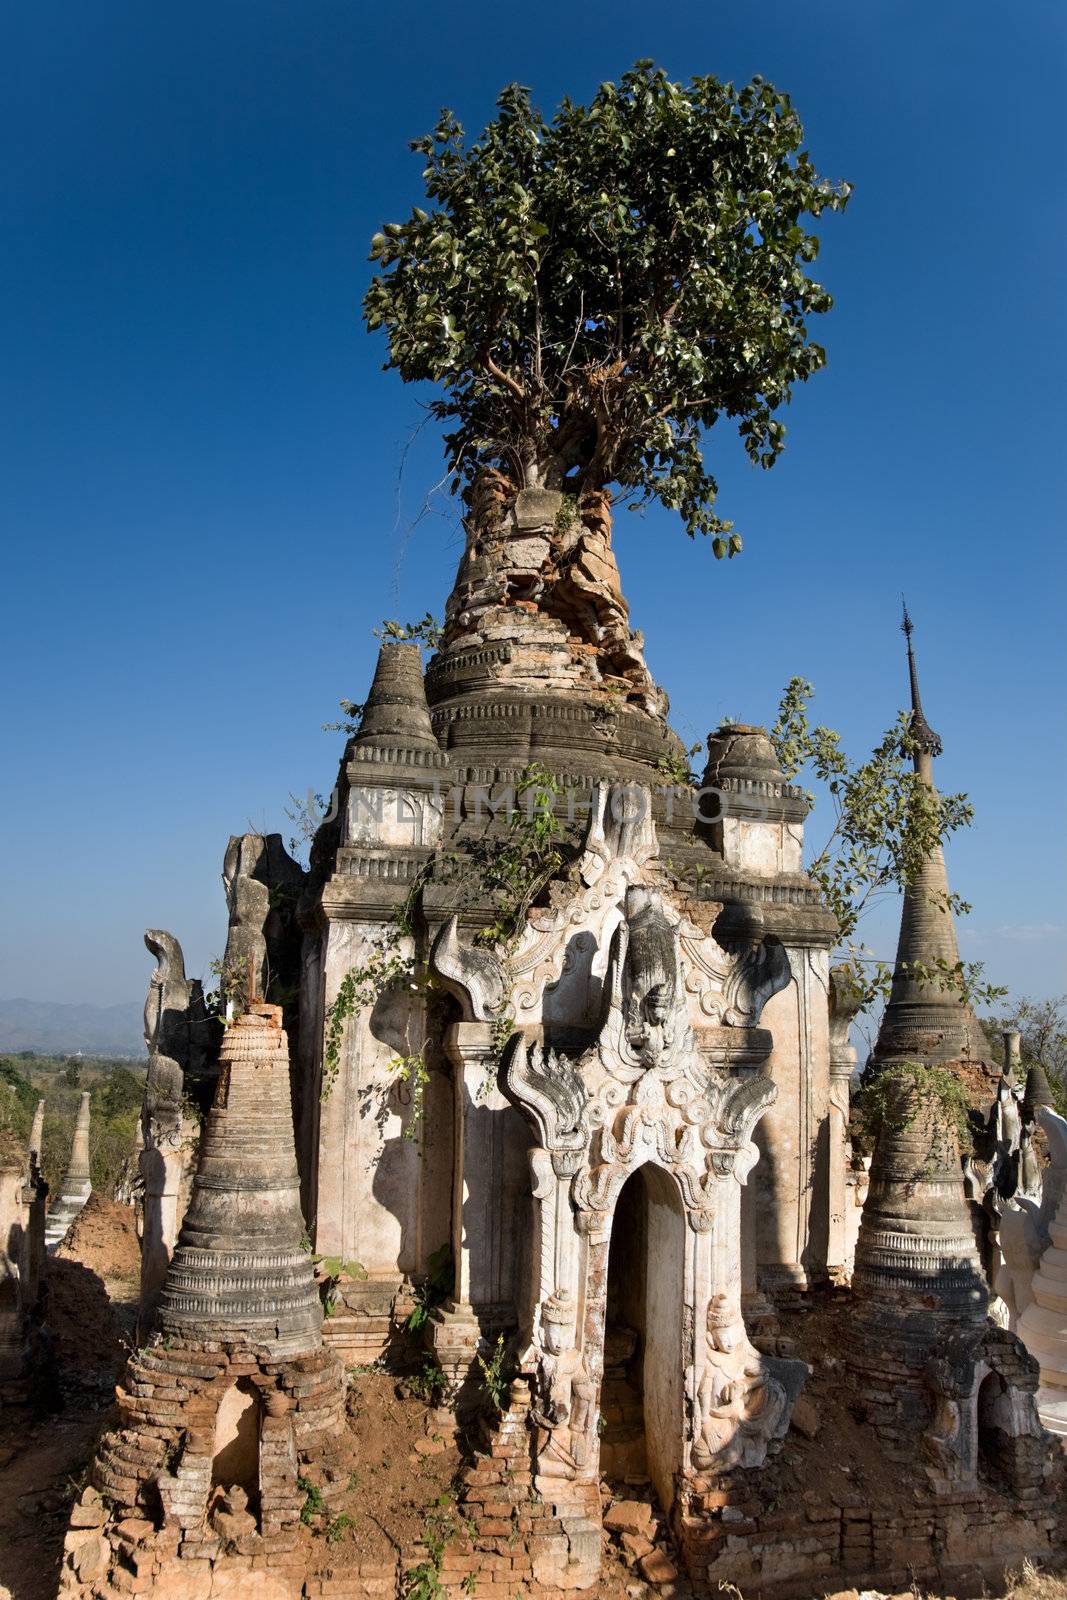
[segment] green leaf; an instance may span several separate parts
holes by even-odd
[[[511,475],[515,458],[530,460],[578,494],[614,486],[678,512],[687,533],[710,535],[717,558],[739,554],[742,542],[716,510],[718,487],[703,458],[703,437],[719,418],[729,417],[752,461],[770,469],[783,446],[784,429],[775,414],[826,360],[808,325],[832,303],[826,289],[805,274],[819,243],[806,220],[846,205],[850,188],[821,179],[803,147],[803,129],[786,97],[760,79],[740,88],[707,75],[679,85],[651,63],[639,63],[616,83],[604,83],[587,107],[567,100],[547,123],[518,84],[501,91],[497,117],[469,144],[453,114],[444,112],[432,134],[416,141],[428,204],[414,207],[409,224],[388,223],[370,242],[380,267],[364,298],[367,327],[385,332],[389,364],[407,382],[433,382],[432,414],[447,425],[444,447],[453,482],[467,492],[486,467]]]

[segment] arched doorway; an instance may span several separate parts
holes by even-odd
[[[646,1163],[627,1180],[619,1194],[613,1217],[609,1252],[602,1407],[601,1472],[610,1479],[648,1474],[664,1507],[672,1504],[674,1476],[681,1465],[684,1436],[683,1309],[686,1220],[677,1183],[662,1169]]]
[[[258,1510],[259,1488],[259,1459],[261,1402],[258,1389],[248,1378],[242,1378],[232,1385],[223,1396],[216,1418],[212,1474],[212,1486],[228,1490],[237,1485],[246,1492],[249,1509],[254,1513]]]
[[[1011,1463],[1010,1459],[1011,1445],[1009,1430],[1011,1411],[1011,1397],[1003,1377],[995,1371],[989,1371],[983,1379],[978,1390],[976,1403],[977,1459],[980,1476],[1000,1487],[1009,1486]]]

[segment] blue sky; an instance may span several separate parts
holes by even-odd
[[[818,712],[856,750],[869,748],[905,697],[899,591],[909,594],[928,715],[945,740],[939,783],[970,792],[978,820],[948,851],[952,885],[974,903],[962,950],[1018,992],[1056,993],[1064,979],[1063,319],[1065,15],[1059,2],[851,0],[542,4],[535,9],[319,0],[186,0],[183,5],[42,0],[4,10],[0,35],[9,79],[2,107],[2,361],[5,902],[0,995],[111,1003],[141,996],[151,965],[140,938],[148,924],[173,929],[199,973],[226,937],[219,872],[228,833],[250,826],[287,831],[285,796],[331,786],[339,740],[320,731],[341,696],[363,697],[381,618],[441,611],[460,545],[453,501],[423,501],[440,474],[439,444],[421,421],[417,395],[380,369],[384,348],[359,325],[370,233],[420,200],[419,161],[406,148],[448,103],[472,132],[485,124],[500,86],[518,77],[548,109],[651,55],[674,75],[766,76],[795,98],[819,170],[857,185],[848,213],[825,219],[819,272],[838,302],[817,329],[831,362],[791,405],[787,454],[772,473],[755,473],[725,426],[708,451],[746,552],[721,565],[664,513],[619,517],[617,544],[634,621],[690,743],[727,715],[769,721],[781,686],[796,672],[816,683]],[[864,928],[870,941],[891,955],[897,909],[890,902]]]

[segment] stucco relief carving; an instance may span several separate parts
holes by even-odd
[[[547,1477],[571,1477],[585,1464],[588,1454],[590,1426],[595,1414],[595,1384],[578,1343],[574,1299],[566,1288],[558,1288],[545,1302],[541,1310],[541,1355],[538,1374],[541,1405],[532,1410],[532,1421],[548,1434],[539,1470]]]
[[[771,1441],[785,1432],[791,1407],[786,1388],[772,1375],[764,1359],[749,1343],[738,1307],[727,1294],[715,1294],[709,1303],[706,1316],[707,1358],[697,1392],[697,1436],[692,1449],[692,1464],[702,1471],[761,1465]]]
[[[657,851],[649,791],[634,786],[612,787],[598,784],[593,790],[587,845],[576,870],[581,889],[565,900],[532,912],[528,927],[510,963],[514,1012],[519,1024],[540,1021],[546,992],[567,973],[575,990],[568,1007],[575,1022],[592,1021],[597,999],[596,968],[598,954],[604,949],[627,887],[641,879]]]
[[[685,965],[686,987],[708,1022],[728,1026],[755,1026],[770,998],[790,984],[792,973],[787,953],[778,939],[768,939],[727,950],[687,919],[680,926],[680,943]]]
[[[510,965],[514,1014],[519,1027],[554,1020],[564,1011],[573,1025],[594,1027],[599,1012],[611,942],[630,888],[642,888],[648,894],[655,875],[658,852],[650,795],[638,786],[595,786],[585,850],[577,866],[578,891],[534,911]],[[732,1027],[755,1026],[768,1000],[791,982],[792,974],[785,948],[774,938],[764,939],[758,908],[750,908],[721,939],[683,916],[677,918],[672,986],[689,997],[692,1021]],[[645,923],[637,922],[637,939],[648,950],[655,914],[651,909]],[[625,914],[633,927],[636,909]],[[562,1006],[553,994],[558,986]]]
[[[441,981],[443,987],[460,1001],[467,1021],[492,1021],[503,1012],[507,998],[507,986],[502,964],[492,952],[484,947],[461,944],[458,934],[458,918],[453,914],[439,931],[432,948],[429,963],[431,972]]]
[[[549,1153],[557,1176],[567,1176],[577,1171],[588,1144],[587,1091],[579,1068],[564,1055],[534,1040],[528,1042],[521,1034],[516,1040],[510,1056],[505,1080],[508,1092],[534,1124],[544,1147]]]
[[[740,1315],[740,1188],[758,1156],[752,1138],[756,1123],[777,1092],[762,1072],[736,1073],[709,1066],[691,1023],[681,944],[683,920],[646,881],[625,884],[604,980],[599,1030],[591,1044],[567,1052],[546,1042],[541,1029],[526,1027],[514,1039],[505,1073],[507,1092],[534,1125],[538,1145],[530,1154],[534,1197],[539,1210],[536,1307],[527,1362],[537,1381],[538,1472],[545,1478],[583,1479],[597,1470],[596,1419],[604,1363],[606,1255],[618,1199],[626,1180],[648,1163],[674,1180],[679,1225],[694,1243],[684,1249],[682,1348],[676,1355],[688,1398],[678,1444],[678,1467],[719,1470],[762,1462],[770,1443],[784,1432],[795,1393],[749,1343]]]

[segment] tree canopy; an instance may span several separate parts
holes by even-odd
[[[722,415],[734,421],[752,462],[770,468],[782,450],[785,430],[776,413],[800,382],[825,365],[825,350],[809,336],[808,319],[831,308],[831,296],[806,271],[820,245],[805,220],[846,206],[851,186],[820,179],[803,144],[802,125],[787,96],[759,77],[740,89],[707,75],[680,86],[649,61],[640,61],[616,83],[603,83],[587,107],[566,99],[550,123],[532,106],[529,90],[513,83],[497,99],[499,115],[469,147],[453,113],[443,111],[433,133],[411,144],[426,160],[423,178],[431,209],[415,207],[407,221],[386,224],[371,242],[371,259],[381,267],[365,295],[365,322],[388,335],[390,367],[406,381],[430,380],[444,391],[429,407],[449,428],[444,442],[454,487],[467,488],[484,466],[499,467],[521,485],[581,493],[612,486],[679,511],[689,534],[710,533],[717,556],[737,553],[741,539],[715,511],[717,484],[703,461],[702,436]]]

